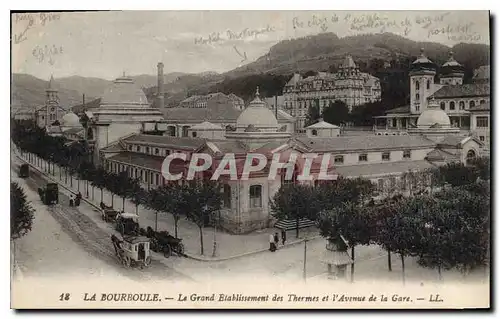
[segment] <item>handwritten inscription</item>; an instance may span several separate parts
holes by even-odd
[[[52,65],[55,63],[55,57],[62,54],[63,52],[63,47],[61,46],[51,45],[53,46],[44,45],[46,46],[36,46],[32,51],[32,55],[36,58],[39,63],[47,62]]]
[[[56,13],[21,13],[15,14],[15,18],[14,20],[16,24],[23,25],[22,31],[15,33],[13,39],[14,43],[18,44],[28,39],[28,31],[34,27],[38,25],[44,27],[50,22],[60,20],[60,14]]]
[[[311,28],[319,28],[321,31],[326,32],[339,23],[343,23],[348,24],[350,30],[361,32],[394,32],[406,36],[410,34],[413,29],[422,29],[426,30],[428,37],[443,35],[447,36],[449,40],[459,41],[468,40],[480,40],[480,35],[472,30],[473,22],[453,24],[446,22],[446,18],[451,12],[445,12],[440,14],[430,15],[418,15],[413,18],[407,17],[400,19],[393,19],[378,13],[360,14],[354,14],[348,13],[342,16],[336,14],[320,16],[314,15],[307,20],[303,20],[297,16],[292,19],[292,25],[294,29]]]
[[[227,30],[224,32],[214,32],[210,34],[206,37],[197,37],[193,40],[195,44],[210,44],[208,45],[234,40],[244,40],[250,38],[257,38],[258,36],[263,34],[275,32],[276,30],[273,26],[267,25],[266,27],[258,29],[254,29],[246,28],[240,31]]]

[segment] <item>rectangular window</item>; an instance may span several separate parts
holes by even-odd
[[[336,164],[343,164],[344,162],[344,157],[341,155],[337,155],[336,157],[335,155],[334,162]]]
[[[390,152],[383,152],[382,155],[382,160],[385,161],[389,161],[390,159]]]
[[[251,186],[250,187],[250,208],[255,208],[262,207],[262,186],[258,185],[253,185]]]
[[[411,157],[411,150],[404,150],[403,153],[403,158],[406,159],[410,159]]]
[[[479,136],[480,141],[483,142],[485,141],[485,136]]]
[[[488,117],[486,117],[482,116],[484,117],[477,117],[476,119],[476,123],[477,127],[483,128],[487,128],[488,126]]]
[[[367,154],[360,154],[358,159],[360,163],[361,162],[367,162]]]
[[[161,184],[159,182],[159,176],[160,175],[156,174],[156,185],[157,185]]]

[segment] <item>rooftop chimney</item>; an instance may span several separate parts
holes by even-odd
[[[158,77],[157,82],[158,80],[157,87],[157,98],[158,106],[156,106],[160,109],[164,108],[164,75],[163,70],[164,66],[162,62],[159,62],[157,66],[158,73]]]

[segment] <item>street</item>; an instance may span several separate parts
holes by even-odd
[[[172,280],[189,279],[183,275],[157,261],[154,257],[151,265],[146,269],[141,270],[124,268],[117,259],[110,238],[111,233],[115,233],[111,228],[104,230],[84,214],[80,213],[75,207],[69,207],[69,197],[60,189],[59,198],[59,204],[51,206],[44,206],[41,202],[37,193],[37,189],[46,183],[39,173],[32,170],[29,178],[23,180],[17,177],[17,171],[11,168],[12,179],[20,184],[25,191],[28,199],[32,204],[35,210],[35,215],[33,231],[16,242],[16,261],[24,276],[31,275],[45,276],[54,275],[60,276],[66,274],[71,275],[76,273],[80,275],[88,274],[101,276],[105,274],[127,278],[138,281],[151,280]]]

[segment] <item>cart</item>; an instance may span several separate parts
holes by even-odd
[[[147,232],[146,230],[147,235],[151,240],[151,250],[163,253],[165,258],[169,258],[174,251],[178,256],[184,256],[184,246],[182,243],[182,239],[172,236],[166,231],[155,232],[151,227],[147,227]]]
[[[58,184],[54,183],[49,183],[43,188],[38,188],[38,192],[41,200],[45,205],[57,204],[58,202]]]
[[[139,235],[139,224],[138,222],[139,216],[135,214],[129,213],[117,213],[116,218],[116,222],[115,229],[121,233],[119,234],[126,235],[135,235],[135,236]]]
[[[116,256],[123,265],[128,268],[133,267],[138,267],[142,268],[147,267],[151,264],[150,247],[150,239],[146,237],[142,236],[124,236],[122,241],[114,235],[112,235],[111,238],[115,251]]]

